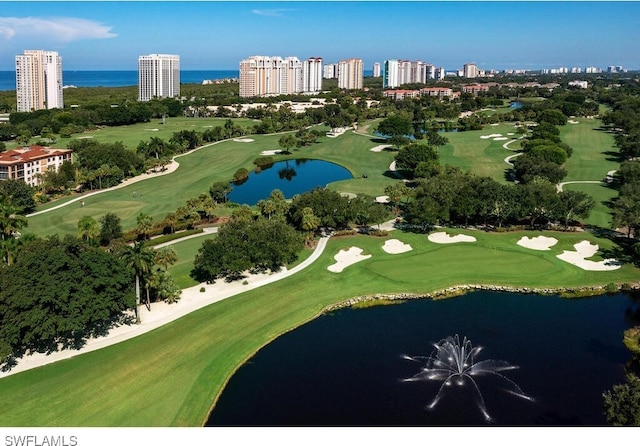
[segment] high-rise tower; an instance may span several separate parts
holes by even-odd
[[[17,110],[21,112],[28,112],[34,110],[58,108],[63,108],[62,69],[62,58],[55,51],[31,50],[25,50],[23,54],[15,56],[16,66],[16,80]]]
[[[161,54],[139,55],[138,64],[138,101],[148,101],[153,98],[175,98],[180,96],[180,60],[178,55]]]

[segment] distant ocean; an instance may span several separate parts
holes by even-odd
[[[63,86],[90,87],[109,87],[136,86],[138,82],[138,75],[137,71],[63,71]],[[229,78],[238,78],[240,73],[236,70],[220,70],[198,71],[195,70],[191,71],[181,71],[180,76],[180,80],[182,84],[191,83],[201,84],[203,80],[207,79],[211,80]],[[7,90],[15,90],[15,71],[0,71],[0,91]]]
[[[109,87],[136,86],[138,82],[138,75],[137,71],[63,71],[63,86],[90,87]],[[230,78],[239,78],[239,71],[235,70],[217,70],[203,71],[193,70],[191,71],[181,71],[181,78],[180,80],[182,84],[192,83],[201,84],[203,80],[210,80]],[[15,71],[0,71],[0,91],[11,90],[15,90]],[[371,76],[373,72],[365,70],[364,76]]]

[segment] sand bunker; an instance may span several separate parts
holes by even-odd
[[[571,124],[579,124],[579,122],[574,120],[568,120],[567,122]]]
[[[507,135],[510,136],[512,136],[516,134],[512,132],[508,132]]]
[[[390,199],[389,196],[385,195],[381,195],[383,196],[377,196],[376,198],[376,202],[379,203],[389,203]]]
[[[260,153],[260,155],[273,155],[281,153],[281,150],[265,150]]]
[[[409,244],[406,244],[397,239],[391,239],[386,241],[382,248],[386,252],[390,254],[398,254],[410,251],[413,249]]]
[[[500,141],[510,139],[507,137],[496,137],[492,139],[495,141]]]
[[[502,134],[498,133],[493,133],[495,134],[485,135],[480,136],[481,139],[487,139],[499,137],[502,137]]]
[[[476,238],[472,236],[461,234],[453,236],[449,235],[445,232],[437,232],[428,235],[428,240],[435,243],[444,244],[463,242],[475,242]]]
[[[585,270],[592,271],[607,271],[619,269],[621,267],[621,263],[614,259],[606,259],[598,262],[585,259],[593,256],[599,250],[599,245],[593,244],[586,240],[574,244],[575,251],[565,251],[556,257],[564,261],[577,266]]]
[[[154,131],[159,131],[159,129],[155,128],[151,129],[144,129],[148,131],[152,131],[156,132]]]
[[[557,244],[558,240],[552,237],[539,236],[530,238],[524,235],[517,243],[519,245],[526,248],[536,250],[550,250],[551,247]]]
[[[365,260],[371,257],[371,255],[362,255],[363,249],[356,247],[352,247],[347,250],[340,250],[339,253],[334,256],[336,263],[327,267],[328,271],[339,273],[343,271],[346,267],[363,260]]]
[[[232,140],[236,142],[242,142],[247,143],[254,142],[254,139],[248,138],[236,138]]]
[[[389,148],[394,147],[391,145],[379,145],[370,149],[370,151],[375,152],[381,152],[386,149]]]
[[[489,125],[493,126],[497,126],[500,124],[498,123],[493,123]]]

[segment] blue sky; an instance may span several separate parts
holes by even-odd
[[[138,55],[156,53],[180,54],[182,69],[213,70],[237,69],[240,60],[252,55],[296,56],[302,58],[321,56],[326,64],[350,57],[363,58],[367,70],[374,62],[392,58],[420,60],[450,69],[460,68],[465,62],[475,62],[482,69],[574,67],[621,65],[630,69],[640,69],[640,2],[506,2],[428,2],[340,1],[302,2],[124,1],[105,2],[87,1],[0,1],[0,70],[14,70],[14,56],[27,49],[57,50],[62,57],[64,70],[136,70]]]

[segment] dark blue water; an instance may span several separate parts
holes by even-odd
[[[68,86],[72,85],[78,87],[95,87],[99,86],[106,87],[136,86],[138,82],[138,75],[137,71],[63,71],[63,85]],[[181,84],[194,83],[201,84],[203,80],[208,79],[212,80],[230,78],[238,78],[239,74],[238,70],[188,70],[186,71],[181,71]],[[15,71],[0,71],[0,90],[15,90]]]
[[[511,108],[521,108],[523,105],[523,103],[518,101],[513,101],[515,102],[511,102],[510,107]]]
[[[138,84],[137,71],[83,71],[63,71],[63,86],[90,87],[109,87],[134,86]],[[239,78],[239,70],[182,70],[180,80],[182,84],[193,83],[201,84],[203,80],[207,79],[211,80],[231,78]],[[15,71],[0,71],[0,91],[5,90],[15,90]],[[365,71],[365,76],[370,76],[371,72]]]
[[[433,411],[425,409],[438,392],[441,382],[401,382],[420,371],[421,364],[403,359],[402,354],[430,356],[433,343],[452,335],[467,336],[475,346],[483,347],[475,362],[487,359],[504,360],[520,368],[502,372],[535,401],[524,400],[505,392],[502,380],[478,376],[477,383],[495,425],[528,426],[605,425],[606,421],[602,413],[602,393],[625,379],[623,367],[630,355],[622,343],[623,331],[639,321],[640,301],[624,294],[578,299],[504,293],[477,292],[468,295],[439,301],[423,300],[359,310],[346,309],[323,316],[281,337],[260,351],[233,376],[210,416],[207,425],[274,426],[467,426],[486,425],[469,384],[449,388]]]
[[[239,185],[232,185],[232,190],[228,197],[229,201],[242,204],[255,205],[259,201],[269,197],[272,190],[277,189],[281,190],[286,198],[291,198],[295,195],[310,191],[317,187],[324,187],[329,183],[336,181],[353,178],[348,170],[336,164],[319,160],[299,160],[279,161],[271,167],[258,173],[251,172],[247,181]]]

